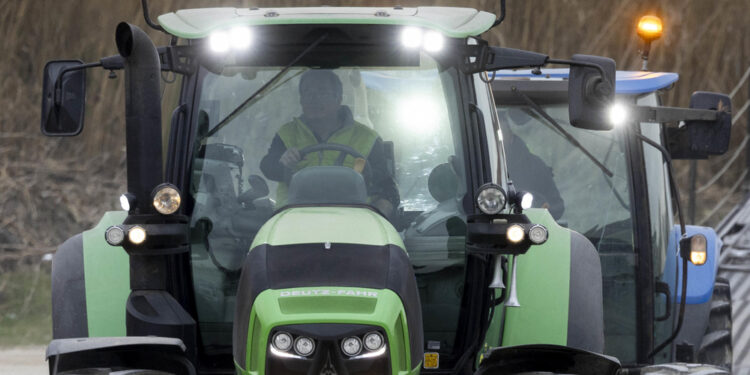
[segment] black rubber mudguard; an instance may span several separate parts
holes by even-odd
[[[88,336],[85,282],[83,259],[83,234],[77,234],[69,239],[59,246],[53,258],[51,275],[52,279],[52,309],[53,339],[60,339],[82,337]]]
[[[177,375],[196,375],[195,367],[185,356],[186,347],[180,339],[150,336],[148,337],[105,337],[62,339],[52,340],[47,349],[46,355],[49,365],[50,375],[74,370],[107,369],[113,371],[136,370],[147,370]]]
[[[521,345],[523,346],[502,347],[491,350],[485,357],[475,375],[489,375],[512,374],[532,372],[544,372],[588,375],[617,374],[621,367],[619,361],[612,357],[583,350],[569,347],[553,345]]]

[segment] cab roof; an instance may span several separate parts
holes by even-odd
[[[447,7],[381,7],[292,7],[288,8],[218,8],[188,9],[164,14],[158,17],[159,24],[169,33],[182,38],[194,39],[207,37],[213,30],[242,25],[252,26],[290,24],[360,24],[405,25],[429,28],[440,31],[448,37],[461,38],[478,35],[488,30],[495,21],[495,16],[490,13],[469,8]]]
[[[616,94],[635,95],[651,92],[669,87],[680,78],[677,73],[665,72],[632,71],[616,71]],[[569,69],[543,69],[541,75],[533,75],[530,70],[501,70],[496,73],[496,79],[505,80],[521,79],[523,80],[554,81],[558,81],[567,79],[569,75]],[[493,73],[489,73],[491,77]]]

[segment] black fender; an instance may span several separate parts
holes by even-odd
[[[500,347],[493,349],[484,357],[475,375],[491,375],[544,372],[585,375],[596,375],[617,374],[621,367],[620,363],[616,358],[566,346],[550,345],[520,345],[522,346]]]
[[[568,329],[567,346],[602,354],[605,350],[602,272],[600,258],[596,249],[590,241],[578,232],[571,231],[571,253],[569,297]]]
[[[196,372],[193,365],[185,356],[186,347],[180,339],[150,336],[148,337],[107,337],[64,339],[53,340],[47,348],[46,357],[48,359],[50,375],[67,371],[91,369],[128,370],[144,370],[163,371],[168,374],[183,375],[195,375]]]
[[[52,319],[53,328],[52,333],[53,339],[88,337],[88,325],[86,303],[86,295],[83,256],[83,237],[80,233],[67,240],[59,246],[53,257],[51,275]]]

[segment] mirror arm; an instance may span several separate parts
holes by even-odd
[[[558,59],[548,59],[546,63],[552,64],[556,64],[574,66],[579,66],[593,68],[597,70],[602,77],[606,77],[604,70],[600,65],[596,64],[570,60]],[[607,86],[613,89],[615,86],[613,82],[604,82],[608,84]],[[601,89],[604,87],[598,84],[597,89]],[[608,93],[601,93],[604,94],[610,94]]]
[[[96,67],[101,67],[107,70],[119,70],[124,69],[124,61],[121,55],[115,55],[113,56],[105,57],[94,63],[87,63],[63,69],[59,73],[55,82],[54,105],[59,107],[64,99],[62,89],[62,79],[64,75],[69,72],[81,70]]]
[[[69,72],[74,71],[86,69],[88,68],[102,66],[101,61],[96,63],[89,63],[83,64],[76,66],[63,69],[58,74],[55,84],[54,103],[56,107],[59,107],[63,100],[62,81],[63,75]]]
[[[695,109],[671,107],[662,107],[636,106],[633,110],[633,114],[636,120],[642,122],[655,122],[660,123],[684,121],[716,121],[719,117],[719,111],[704,109]]]

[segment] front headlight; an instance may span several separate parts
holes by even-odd
[[[364,336],[364,344],[367,349],[371,351],[377,350],[381,348],[384,343],[384,339],[382,335],[378,332],[370,332]]]
[[[133,226],[128,232],[128,239],[131,243],[135,245],[139,245],[145,241],[147,235],[145,229],[139,226]]]
[[[293,340],[291,335],[285,332],[279,332],[274,335],[272,340],[272,344],[277,349],[283,351],[287,351],[292,348]]]
[[[542,225],[537,224],[532,226],[529,230],[529,238],[531,242],[537,245],[541,244],[547,241],[548,237],[548,230]]]
[[[308,356],[313,353],[315,348],[315,344],[312,339],[307,337],[301,336],[296,339],[294,343],[294,349],[297,354],[304,357]]]
[[[172,184],[165,183],[156,187],[152,195],[153,206],[160,214],[167,215],[173,214],[179,209],[181,202],[181,198],[179,190]]]
[[[112,246],[120,246],[123,242],[125,238],[125,232],[121,227],[117,226],[110,226],[105,232],[105,239],[108,244]]]
[[[514,225],[509,226],[506,233],[507,240],[512,243],[515,244],[519,243],[524,240],[525,236],[525,232],[523,226],[516,224],[512,224]]]
[[[489,215],[493,215],[499,213],[505,207],[506,201],[506,195],[503,189],[499,186],[491,182],[480,187],[478,192],[476,201],[478,206],[482,212]]]
[[[342,350],[346,355],[350,356],[355,356],[361,352],[362,348],[362,341],[357,336],[352,336],[342,340],[341,346]]]
[[[280,326],[268,335],[266,374],[302,375],[309,374],[330,373],[322,369],[329,369],[331,373],[355,375],[388,374],[392,373],[390,351],[385,332],[373,326],[368,329],[358,325],[340,325],[335,336],[317,336],[327,328],[329,324],[302,324],[304,325]]]

